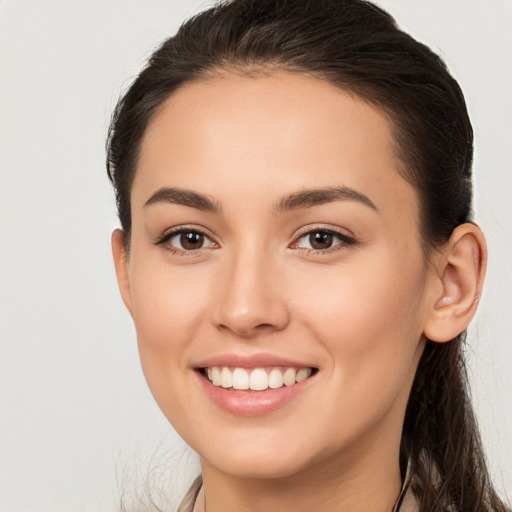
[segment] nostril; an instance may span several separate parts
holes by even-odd
[[[262,269],[262,266],[249,257],[244,259],[240,258],[243,262],[233,266],[229,275],[219,283],[216,299],[212,309],[212,319],[216,326],[224,330],[229,330],[243,337],[251,337],[257,334],[281,329],[287,325],[289,321],[288,301],[282,294],[282,287],[278,286],[276,280],[269,280],[268,269]]]
[[[241,337],[247,338],[251,338],[260,334],[268,333],[276,330],[280,330],[283,328],[281,325],[269,323],[258,323],[247,321],[243,321],[239,320],[217,324],[219,329],[225,331],[229,331]]]

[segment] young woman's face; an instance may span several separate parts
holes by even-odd
[[[419,240],[417,194],[400,175],[389,123],[380,110],[324,82],[295,74],[282,73],[254,79],[229,75],[184,86],[170,97],[153,119],[145,135],[132,192],[133,231],[127,269],[130,287],[123,295],[135,322],[143,370],[156,401],[179,433],[200,455],[205,463],[231,475],[284,477],[326,462],[338,464],[397,449],[408,394],[423,345],[422,336],[430,278]]]

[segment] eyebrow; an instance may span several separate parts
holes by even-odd
[[[205,195],[192,191],[179,188],[174,188],[164,187],[159,189],[145,202],[144,207],[159,203],[168,203],[181,205],[190,207],[205,211],[217,213],[221,213],[221,207],[217,202]]]
[[[274,213],[308,208],[337,201],[350,200],[357,201],[365,205],[378,212],[376,205],[365,195],[349,187],[342,186],[317,189],[308,189],[295,192],[284,197],[274,208]],[[172,187],[164,187],[159,189],[145,202],[144,207],[159,203],[168,203],[181,205],[215,213],[221,213],[222,209],[219,203],[205,195],[188,190]]]
[[[285,197],[278,203],[274,209],[275,213],[306,208],[337,201],[350,200],[359,202],[378,212],[376,205],[365,195],[349,187],[342,186],[338,187],[333,187],[317,189],[309,189],[295,192]]]

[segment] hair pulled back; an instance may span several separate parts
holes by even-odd
[[[149,123],[162,104],[174,91],[190,82],[204,80],[223,72],[255,76],[280,71],[305,74],[327,81],[381,109],[389,118],[401,164],[398,172],[416,188],[419,200],[421,239],[426,259],[432,250],[446,242],[455,227],[471,219],[471,170],[473,147],[473,133],[462,92],[440,58],[428,48],[400,30],[389,13],[364,0],[233,0],[203,12],[184,23],[175,36],[168,39],[155,51],[140,74],[119,102],[114,112],[107,142],[107,170],[115,188],[119,217],[128,245],[131,231],[130,195],[142,140]],[[400,454],[403,471],[409,460],[413,473],[413,490],[419,501],[421,512],[448,510],[471,512],[491,510],[505,512],[506,508],[491,486],[469,396],[463,349],[465,337],[463,333],[449,343],[438,344],[428,341],[417,371],[406,412]]]

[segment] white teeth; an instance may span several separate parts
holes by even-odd
[[[275,389],[279,388],[283,386],[283,377],[282,373],[279,369],[275,368],[273,369],[272,369],[268,376],[268,385],[271,389]]]
[[[304,368],[296,369],[291,367],[285,369],[278,367],[269,369],[257,368],[251,371],[243,368],[237,368],[231,369],[227,367],[210,367],[206,369],[206,377],[216,386],[220,386],[227,389],[232,388],[236,390],[245,390],[262,391],[268,389],[277,389],[283,387],[283,385],[288,387],[303,381],[309,377],[312,372],[312,368]]]
[[[219,369],[220,368],[215,367],[213,368],[212,369],[212,383],[216,386],[220,386],[221,382],[221,373]]]
[[[231,388],[233,379],[231,371],[227,368],[223,368],[221,372],[221,387],[226,388]]]
[[[293,368],[288,368],[285,372],[283,377],[283,381],[286,386],[291,386],[295,384],[296,374],[296,370]]]
[[[249,389],[249,376],[246,370],[242,368],[236,368],[233,372],[233,379],[232,377],[233,384],[233,388],[240,390],[245,390]]]
[[[296,382],[298,383],[304,380],[311,375],[311,369],[309,368],[303,368],[299,370],[296,375]]]
[[[250,377],[249,386],[251,390],[261,391],[267,389],[269,384],[268,377],[267,373],[262,369],[256,369],[252,371]]]

